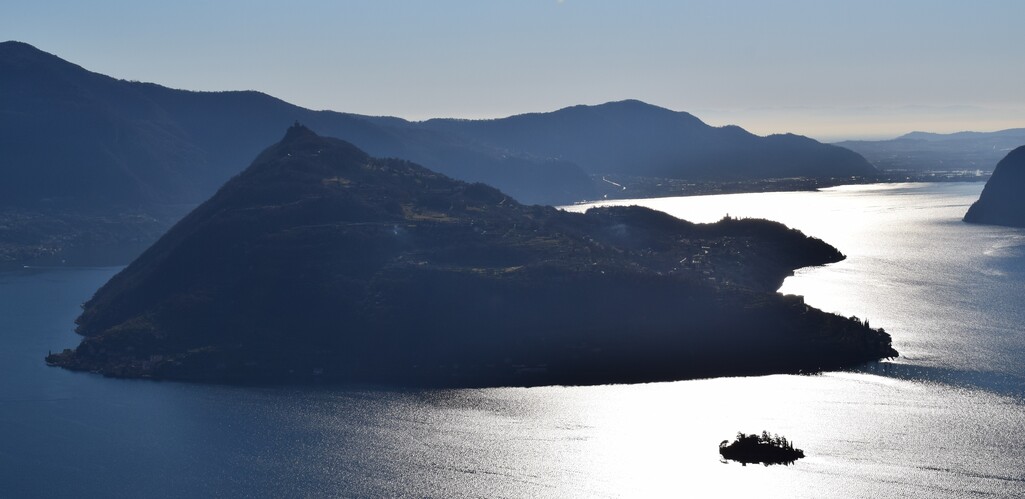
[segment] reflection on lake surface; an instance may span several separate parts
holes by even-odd
[[[892,334],[894,347],[903,355],[896,363],[917,366],[893,369],[903,373],[933,373],[952,382],[957,370],[977,381],[986,377],[1008,389],[1025,389],[1025,340],[1020,336],[1025,328],[1025,295],[1019,291],[1025,280],[1025,230],[963,224],[961,217],[982,189],[982,183],[948,184],[888,184],[837,187],[818,192],[768,193],[625,201],[615,204],[641,204],[696,222],[712,222],[725,216],[769,218],[831,243],[849,257],[845,261],[823,267],[801,269],[784,283],[781,293],[805,295],[808,303],[818,308],[868,319],[874,327],[882,327]]]
[[[0,274],[0,456],[0,495],[20,497],[342,496],[629,497],[733,496],[786,497],[958,497],[970,495],[1022,496],[1025,492],[1025,383],[1025,298],[1020,291],[1025,275],[1025,230],[963,225],[959,219],[981,190],[982,183],[837,187],[821,192],[751,194],[643,200],[615,204],[643,204],[695,221],[713,221],[726,214],[776,219],[830,242],[850,257],[842,263],[799,271],[784,283],[783,292],[804,295],[813,306],[867,319],[890,332],[901,359],[850,373],[720,379],[618,386],[426,391],[386,391],[361,388],[234,387],[117,380],[45,367],[44,354],[76,344],[72,323],[79,305],[117,269],[40,270]],[[787,436],[809,456],[786,468],[720,463],[717,444],[741,431],[758,432],[764,429]]]

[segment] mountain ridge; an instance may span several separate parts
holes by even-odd
[[[386,120],[352,114],[304,109],[258,91],[205,92],[173,89],[156,84],[116,79],[91,71],[20,42],[4,42],[0,57],[0,108],[0,127],[9,139],[0,144],[12,158],[0,164],[0,169],[12,178],[25,177],[2,192],[5,202],[36,203],[42,198],[90,203],[102,198],[124,205],[179,203],[198,203],[244,166],[267,143],[274,140],[279,130],[298,119],[315,125],[333,135],[345,136],[378,155],[412,159],[462,179],[499,184],[528,202],[574,202],[593,195],[593,184],[576,166],[563,162],[535,162],[471,144],[459,138],[378,124]],[[67,164],[81,163],[96,178],[68,175]],[[44,138],[59,136],[67,145],[55,149],[44,145]]]
[[[627,174],[641,176],[722,180],[728,179],[781,178],[804,176],[819,177],[843,177],[872,175],[879,172],[856,153],[794,134],[776,134],[760,138],[738,126],[711,127],[690,113],[670,110],[635,100],[622,100],[591,106],[571,106],[547,113],[532,113],[487,120],[434,119],[421,122],[423,127],[459,134],[496,147],[524,152],[534,156],[569,160],[591,174]]]
[[[117,187],[115,196],[97,194],[126,204],[194,202],[204,199],[244,164],[283,127],[297,119],[314,126],[327,135],[344,137],[377,156],[409,159],[456,178],[493,184],[528,203],[560,204],[594,198],[594,185],[581,171],[591,173],[655,174],[670,177],[753,178],[801,176],[839,176],[872,173],[871,166],[851,153],[792,134],[759,137],[735,126],[712,128],[693,115],[633,100],[567,107],[551,112],[529,113],[491,120],[454,120],[441,118],[415,122],[397,118],[304,109],[258,91],[203,92],[173,89],[156,84],[114,79],[91,71],[21,42],[3,42],[0,58],[6,77],[0,79],[8,99],[0,99],[0,111],[9,116],[34,116],[42,122],[8,121],[4,129],[21,134],[3,146],[20,157],[5,168],[9,173],[14,162],[44,165],[43,179],[23,172],[30,187],[4,192],[6,200],[25,200],[51,187],[45,198],[74,199],[101,189],[104,181]],[[72,142],[78,136],[86,137],[64,149],[77,156],[52,156],[34,162],[39,136],[59,135]],[[496,124],[521,137],[551,132],[544,148],[515,143],[519,140],[485,137]],[[98,179],[70,176],[67,182],[49,183],[68,174],[56,166],[73,161],[83,162]],[[39,73],[59,73],[57,77],[31,78]],[[60,120],[70,114],[74,122],[61,127]],[[837,164],[853,163],[851,168],[837,170]],[[86,104],[71,106],[76,96]],[[125,146],[126,141],[136,145],[135,150]],[[17,146],[26,143],[30,153]]]
[[[530,139],[534,120],[553,133],[543,138],[550,147],[521,149],[504,141],[482,140],[478,133],[455,133],[448,121],[413,122],[397,118],[304,109],[258,91],[199,92],[104,76],[18,41],[0,43],[0,154],[0,265],[90,264],[92,254],[125,254],[125,247],[142,248],[186,212],[215,192],[293,121],[299,120],[330,136],[344,138],[374,156],[407,159],[454,178],[493,185],[519,201],[531,204],[568,204],[609,194],[608,183],[592,172],[611,168],[646,176],[641,183],[656,190],[630,189],[640,195],[665,195],[675,191],[656,176],[715,178],[729,183],[776,175],[833,175],[846,172],[827,172],[835,151],[823,157],[817,153],[827,146],[796,136],[757,137],[738,127],[709,128],[695,116],[632,100],[596,106],[573,106],[551,113],[512,116],[489,123],[468,121],[459,126],[479,128],[517,124],[516,134]],[[787,165],[800,157],[816,159],[803,169]],[[624,125],[618,112],[641,117]]]

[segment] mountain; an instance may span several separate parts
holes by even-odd
[[[990,171],[992,167],[1011,150],[1025,142],[1025,127],[992,132],[960,132],[948,134],[941,134],[921,132],[912,132],[891,140],[873,141],[846,141],[835,144],[860,153],[880,169],[887,170],[939,171],[968,170]]]
[[[858,154],[844,148],[820,143],[810,138],[790,134],[762,137],[752,134],[737,126],[711,127],[689,113],[672,111],[635,100],[627,100],[594,106],[575,106],[548,113],[527,114],[492,120],[469,120],[435,119],[421,123],[422,128],[456,134],[485,144],[538,157],[571,161],[593,174],[616,174],[701,180],[739,180],[796,177],[843,177],[873,175],[877,170]]]
[[[297,123],[277,142],[100,289],[84,306],[76,330],[85,337],[77,348],[47,357],[49,364],[119,376],[228,382],[345,381],[438,386],[483,386],[628,382],[832,368],[895,355],[888,336],[858,321],[811,309],[799,298],[773,292],[793,269],[843,259],[833,247],[771,221],[727,219],[712,225],[696,225],[641,207],[604,208],[580,214],[521,204],[493,187],[456,181],[404,160],[373,158],[346,141],[320,137]]]
[[[125,263],[112,255],[133,256],[245,166],[264,145],[277,139],[279,131],[298,119],[327,135],[344,139],[377,157],[403,158],[457,179],[494,185],[522,203],[561,204],[596,198],[611,185],[591,179],[594,174],[618,172],[650,180],[648,176],[694,179],[737,180],[798,176],[843,177],[872,173],[871,167],[855,153],[793,135],[757,137],[737,127],[711,128],[692,116],[633,101],[567,108],[556,112],[480,121],[434,120],[423,122],[305,109],[254,91],[196,92],[171,89],[156,84],[119,80],[95,73],[18,41],[0,43],[0,177],[0,265]],[[652,180],[653,189],[631,188],[630,192],[666,195],[661,179]]]
[[[257,92],[194,92],[171,89],[154,84],[118,80],[91,72],[24,43],[0,42],[0,172],[6,181],[0,184],[0,206],[141,206],[185,204],[195,205],[208,197],[229,178],[243,168],[264,145],[277,139],[279,131],[298,119],[317,127],[327,134],[344,138],[377,155],[414,160],[453,177],[497,185],[524,202],[569,203],[593,196],[593,183],[577,166],[561,161],[538,161],[475,144],[449,134],[409,128],[408,122],[305,109]]]
[[[549,113],[520,115],[498,120],[431,120],[422,122],[305,109],[257,92],[194,92],[170,89],[155,84],[118,80],[86,70],[22,42],[5,42],[0,44],[0,174],[9,180],[0,185],[0,206],[107,206],[194,205],[209,196],[289,124],[298,119],[329,135],[350,141],[374,156],[404,158],[460,180],[489,183],[526,203],[565,204],[595,197],[594,184],[585,173],[626,173],[639,176],[734,179],[804,176],[847,176],[873,173],[872,167],[852,152],[793,135],[758,137],[736,127],[712,128],[693,116],[634,101],[572,107]]]
[[[1020,146],[1012,151],[997,164],[992,175],[985,186],[979,200],[972,205],[964,217],[965,222],[974,223],[1025,227],[1025,168],[1025,146]]]
[[[194,92],[170,89],[154,84],[118,80],[92,72],[21,42],[0,42],[0,189],[0,267],[31,265],[121,265],[131,260],[181,217],[249,163],[266,144],[278,139],[280,131],[298,118],[330,134],[347,139],[376,155],[411,159],[457,178],[497,185],[521,201],[531,203],[567,203],[595,197],[594,182],[578,167],[565,161],[537,160],[480,145],[445,133],[412,129],[407,121],[304,109],[258,92]]]

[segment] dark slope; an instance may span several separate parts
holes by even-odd
[[[648,175],[695,179],[746,180],[802,175],[828,177],[864,171],[843,166],[860,163],[846,152],[795,136],[756,137],[736,127],[709,128],[692,116],[632,101],[489,121],[463,122],[440,120],[418,123],[390,117],[375,117],[304,109],[258,92],[192,92],[107,77],[84,69],[21,42],[0,42],[0,177],[0,265],[75,263],[98,264],[95,255],[131,254],[212,193],[294,120],[301,120],[328,135],[343,138],[375,156],[408,159],[458,179],[494,185],[523,203],[564,204],[598,197],[608,184],[594,182],[576,162],[585,162],[594,171],[618,172],[639,179]],[[638,189],[629,192],[659,194],[676,191]]]
[[[940,134],[921,132],[912,132],[891,140],[869,141],[848,141],[835,143],[836,145],[848,148],[861,154],[879,168],[886,170],[926,170],[940,171],[963,170],[978,170],[989,171],[1009,151],[1025,142],[1025,127],[992,132],[960,132],[948,134]]]
[[[970,208],[964,218],[964,222],[1021,227],[1025,227],[1025,146],[1021,146],[1012,151],[998,163],[991,177],[987,182],[979,199]]]
[[[307,110],[258,92],[194,92],[175,90],[151,84],[118,80],[91,72],[22,42],[0,42],[0,173],[6,181],[0,184],[0,206],[148,206],[156,204],[195,204],[209,197],[222,183],[240,170],[265,145],[277,139],[279,131],[298,119],[318,127],[328,134],[343,137],[375,155],[413,160],[458,178],[495,184],[526,203],[566,203],[578,201],[593,195],[593,184],[577,166],[565,162],[532,160],[470,142],[450,134],[409,129],[399,120],[372,122],[357,115]]]
[[[545,158],[558,158],[574,162],[590,173],[664,177],[671,178],[733,180],[805,176],[814,177],[842,177],[870,175],[878,172],[865,159],[852,151],[791,134],[759,137],[736,126],[710,127],[689,113],[673,111],[634,100],[592,106],[575,106],[548,113],[525,114],[502,119],[477,121],[442,119],[425,121],[422,126],[462,135],[484,143]]]
[[[522,202],[562,204],[594,197],[594,185],[582,171],[680,178],[748,179],[798,176],[837,177],[870,174],[873,168],[852,152],[792,135],[757,137],[737,127],[712,128],[694,117],[634,101],[568,108],[554,112],[480,121],[437,120],[415,123],[395,118],[382,118],[304,109],[258,92],[188,92],[146,83],[124,81],[91,72],[21,42],[0,42],[0,174],[11,181],[0,184],[0,206],[139,206],[199,203],[247,163],[261,146],[276,139],[279,130],[298,119],[329,135],[343,138],[375,156],[409,159],[457,179],[493,184]]]
[[[450,134],[413,128],[409,122],[396,118],[378,118],[328,111],[310,111],[257,92],[183,92],[150,84],[144,92],[165,108],[176,121],[189,130],[195,142],[210,154],[213,163],[234,165],[231,174],[235,173],[261,148],[278,137],[282,128],[297,119],[316,127],[326,135],[341,138],[378,157],[395,157],[417,162],[454,178],[497,186],[524,203],[563,204],[591,198],[594,194],[592,182],[579,167],[564,161],[534,160],[521,155],[478,144]],[[241,159],[237,151],[246,151],[247,155]]]
[[[186,134],[167,119],[161,108],[139,92],[139,86],[90,72],[25,44],[7,41],[0,44],[0,166],[0,205],[9,206],[116,204],[133,206],[144,203],[196,202],[202,199],[198,186],[204,180],[182,165],[190,165],[199,175],[204,173],[203,152],[188,140]]]
[[[461,179],[498,185],[519,200],[530,203],[566,203],[595,197],[594,183],[579,167],[563,161],[537,161],[439,132],[410,129],[406,121],[303,109],[258,92],[187,92],[150,84],[118,80],[91,72],[22,42],[0,42],[0,189],[0,266],[80,264],[125,264],[198,203],[206,199],[296,119],[310,123],[329,134],[345,138],[378,156],[409,158]]]
[[[234,178],[95,294],[78,320],[81,346],[47,358],[51,364],[114,375],[213,381],[329,380],[460,386],[625,382],[832,368],[894,355],[887,335],[853,321],[806,307],[799,299],[772,292],[784,277],[797,267],[837,261],[843,256],[826,244],[772,222],[739,219],[698,226],[643,208],[608,208],[575,215],[548,207],[522,205],[492,187],[455,181],[406,161],[374,159],[344,141],[320,137],[296,125],[281,142],[265,150],[246,171]]]

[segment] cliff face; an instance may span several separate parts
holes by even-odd
[[[774,286],[795,268],[842,260],[835,248],[773,222],[738,219],[700,226],[640,207],[599,209],[580,214],[520,204],[492,187],[458,182],[406,161],[374,159],[345,141],[324,138],[297,126],[96,293],[78,319],[81,346],[47,358],[53,364],[118,376],[237,382],[334,380],[419,385],[476,386],[629,382],[831,368],[895,355],[887,334],[805,306],[798,298],[776,295]]]
[[[979,200],[972,205],[964,217],[965,222],[973,223],[1025,227],[1025,145],[1012,151],[997,164],[993,174],[986,184]]]

